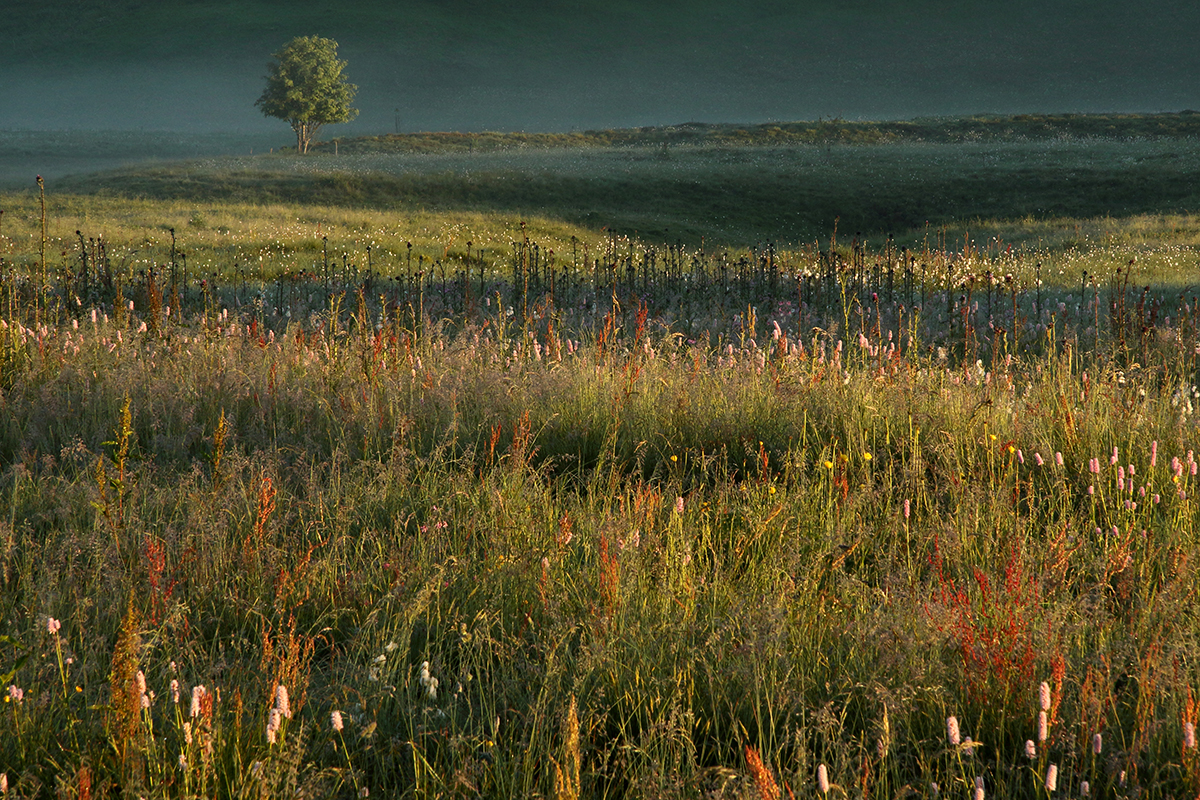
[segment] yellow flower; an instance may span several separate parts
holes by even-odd
[[[677,462],[679,460],[678,459],[677,455],[672,454],[669,459],[673,462]]]
[[[863,459],[868,462],[872,460],[873,456],[870,452],[864,452],[863,455]]]
[[[769,487],[769,494],[773,494],[772,495],[776,493],[776,489],[774,486],[770,486],[772,487]]]
[[[989,440],[992,441],[996,441],[997,439],[997,435],[993,434],[989,434]]]
[[[832,469],[834,465],[832,461],[827,460],[823,462],[826,469]]]
[[[1015,448],[1013,445],[1009,445],[1008,448],[1008,452],[1011,454],[1015,452]]]

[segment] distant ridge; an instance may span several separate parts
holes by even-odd
[[[568,148],[573,147],[684,146],[835,144],[865,145],[898,142],[959,143],[1071,139],[1163,139],[1200,138],[1200,111],[1188,110],[1174,113],[1140,114],[1030,114],[924,118],[902,121],[848,121],[840,119],[749,124],[687,122],[675,125],[560,133],[495,132],[425,132],[339,138],[313,145],[316,152],[350,154],[497,151],[530,147]]]

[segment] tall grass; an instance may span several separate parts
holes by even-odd
[[[415,275],[388,288],[357,258],[292,277],[265,269],[242,278],[231,264],[178,277],[179,304],[171,302],[167,239],[155,230],[144,276],[112,258],[135,247],[113,237],[107,263],[85,234],[47,284],[27,282],[16,237],[3,283],[0,566],[5,731],[0,756],[10,793],[172,796],[750,796],[819,795],[818,774],[846,795],[965,794],[980,782],[990,796],[1042,796],[1052,766],[1058,793],[1166,797],[1199,790],[1194,745],[1196,662],[1195,302],[1177,289],[1142,291],[1120,244],[1058,252],[1101,278],[1039,282],[1036,257],[1002,247],[870,248],[860,241],[723,254],[610,238],[590,241],[588,261],[550,270],[535,220],[484,264],[460,257],[471,295]],[[168,217],[187,252],[192,228]],[[1185,257],[1170,243],[1156,257]]]

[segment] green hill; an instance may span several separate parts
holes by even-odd
[[[736,4],[716,0],[600,3],[458,0],[364,0],[352,3],[269,0],[202,2],[195,0],[54,0],[10,5],[0,28],[0,128],[270,128],[253,107],[268,55],[293,36],[316,34],[337,39],[359,92],[360,119],[346,135],[421,130],[567,130],[669,124],[690,120],[748,122],[840,117],[878,119],[982,112],[1153,111],[1200,108],[1200,55],[1191,33],[1200,28],[1200,5],[1154,0],[1136,5],[1103,0],[1083,10],[1065,2],[858,2],[754,0]]]

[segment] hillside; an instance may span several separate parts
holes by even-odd
[[[689,120],[753,122],[827,117],[883,119],[982,112],[1057,111],[1158,111],[1200,107],[1195,81],[1200,59],[1190,32],[1200,28],[1200,7],[1156,0],[1134,6],[1108,1],[1081,8],[1069,3],[914,2],[910,3],[754,2],[558,3],[409,0],[392,3],[369,0],[338,7],[326,2],[266,0],[244,2],[56,0],[7,8],[0,36],[0,129],[89,128],[179,130],[277,130],[284,145],[287,132],[252,108],[269,54],[293,35],[319,34],[337,39],[359,91],[360,118],[343,135],[423,130],[568,130],[670,124]]]

